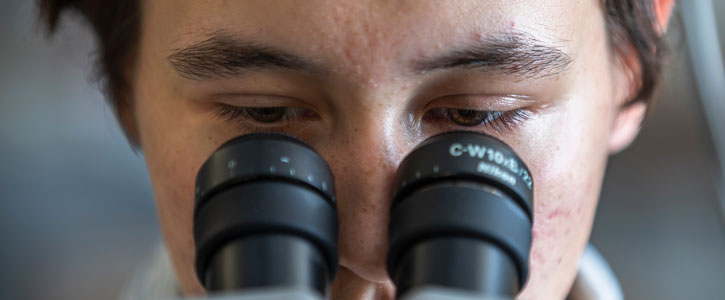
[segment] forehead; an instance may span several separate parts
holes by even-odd
[[[528,1],[492,0],[462,1],[413,0],[405,1],[357,0],[341,1],[307,0],[295,1],[196,1],[156,0],[144,2],[144,23],[158,45],[166,50],[181,48],[204,39],[216,32],[222,31],[251,41],[286,49],[296,54],[317,59],[341,69],[358,73],[383,72],[400,63],[442,53],[451,47],[506,34],[524,34],[542,42],[573,53],[582,37],[601,26],[601,12],[595,0],[584,1],[570,0],[532,0]]]

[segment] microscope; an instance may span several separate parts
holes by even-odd
[[[387,270],[396,287],[397,299],[412,300],[513,299],[526,283],[532,235],[533,179],[524,163],[508,145],[490,136],[472,132],[450,132],[431,137],[420,144],[401,162],[395,178],[395,191],[390,212]],[[242,135],[223,144],[202,165],[196,179],[193,233],[196,247],[196,273],[211,299],[262,300],[301,299],[318,300],[326,299],[338,268],[337,238],[338,226],[333,174],[324,159],[307,144],[291,136],[273,133]]]

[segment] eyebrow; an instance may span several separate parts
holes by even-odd
[[[537,78],[555,75],[566,71],[572,62],[571,57],[558,47],[546,45],[529,35],[522,33],[509,33],[485,38],[444,55],[423,61],[414,61],[411,71],[420,74],[439,70],[461,68],[491,71],[528,78]],[[209,34],[207,39],[174,51],[167,59],[171,65],[181,76],[191,80],[202,81],[238,76],[249,70],[280,69],[322,74],[324,70],[304,58],[278,49],[239,39],[223,31],[219,31]]]
[[[415,63],[415,68],[417,72],[423,73],[436,70],[456,68],[481,69],[485,71],[496,71],[504,74],[515,75],[527,78],[540,78],[560,74],[568,69],[572,62],[571,57],[558,47],[547,45],[527,34],[521,33],[509,33],[501,35],[496,35],[485,38],[475,44],[470,44],[461,49],[455,50],[448,54],[429,60]]]
[[[238,39],[222,31],[211,33],[209,38],[181,49],[176,49],[167,59],[173,68],[184,78],[201,81],[237,76],[248,70],[279,69],[296,70],[311,73],[319,73],[318,69],[306,60],[298,56],[276,49]]]

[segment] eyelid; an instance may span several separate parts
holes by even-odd
[[[310,105],[306,102],[296,98],[278,95],[248,94],[221,94],[213,96],[214,101],[225,105],[250,108],[254,107],[258,108],[267,107],[300,107],[310,109]]]
[[[507,111],[521,108],[532,105],[536,102],[531,96],[525,95],[517,95],[513,94],[507,95],[486,95],[464,94],[456,94],[452,95],[448,95],[437,98],[430,102],[426,110],[437,108],[442,108],[467,109],[483,111]]]

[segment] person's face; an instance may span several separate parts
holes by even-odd
[[[236,136],[259,131],[285,132],[306,141],[328,161],[334,173],[338,202],[340,271],[332,286],[334,299],[392,298],[394,288],[385,271],[388,220],[392,180],[400,161],[416,144],[437,133],[454,130],[474,130],[497,137],[513,147],[531,169],[535,184],[534,239],[530,257],[530,278],[520,298],[555,299],[564,297],[575,275],[579,256],[588,239],[607,156],[614,136],[621,136],[618,115],[629,88],[608,44],[600,1],[552,0],[538,1],[372,1],[142,1],[141,38],[133,74],[133,105],[131,114],[151,178],[165,241],[183,291],[190,295],[204,292],[195,276],[192,219],[195,174],[208,156],[224,142]]]

